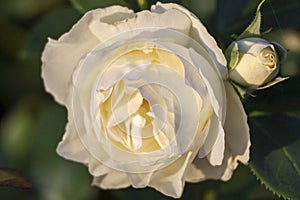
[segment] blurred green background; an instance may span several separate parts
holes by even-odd
[[[49,200],[84,200],[107,199],[115,200],[162,199],[170,199],[149,188],[136,190],[131,188],[113,191],[106,191],[90,186],[92,178],[88,173],[87,168],[80,164],[65,160],[56,154],[56,146],[62,138],[67,117],[65,108],[55,103],[52,97],[44,91],[42,81],[40,77],[40,56],[48,37],[56,39],[63,33],[70,29],[86,10],[98,7],[103,7],[115,4],[126,5],[137,11],[147,8],[156,1],[134,0],[0,0],[0,117],[1,121],[0,138],[0,167],[18,169],[34,187],[31,189],[20,189],[9,187],[0,187],[0,199]],[[288,59],[282,66],[281,71],[282,76],[291,76],[292,85],[299,89],[292,91],[299,93],[300,57],[300,12],[299,0],[272,0],[265,3],[262,8],[263,20],[263,31],[273,28],[271,32],[266,34],[265,38],[279,42],[289,50]],[[215,37],[223,50],[232,40],[231,35],[241,33],[254,17],[255,10],[259,0],[173,0],[175,2],[183,5],[195,13],[206,26],[211,34]],[[187,184],[182,199],[203,199],[207,200],[222,199],[280,199],[266,188],[255,177],[247,166],[240,165],[230,181],[225,183],[218,181],[208,181],[196,184]],[[246,107],[249,113],[255,109],[257,104],[250,101]],[[275,90],[280,92],[280,84]],[[263,97],[268,93],[261,92]],[[296,106],[299,112],[299,102]]]

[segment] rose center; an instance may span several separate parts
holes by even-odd
[[[261,51],[260,55],[261,59],[263,65],[267,66],[272,69],[273,68],[275,67],[276,63],[276,57],[273,50],[269,47],[266,48],[265,48]]]

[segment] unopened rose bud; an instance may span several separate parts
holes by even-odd
[[[230,54],[229,59],[229,78],[235,82],[243,86],[253,88],[257,88],[265,84],[266,84],[277,76],[279,69],[279,57],[275,49],[275,45],[279,45],[281,49],[285,49],[278,44],[272,44],[264,39],[258,38],[248,38],[239,40],[232,43],[229,48],[227,54]]]

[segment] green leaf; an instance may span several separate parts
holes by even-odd
[[[234,69],[239,61],[239,54],[238,43],[234,41],[230,45],[227,49],[225,53],[226,59],[227,57],[228,64],[228,68],[230,69]]]
[[[260,9],[262,5],[265,1],[266,0],[262,0],[260,4],[258,5],[255,18],[254,19],[251,23],[237,39],[239,40],[250,37],[256,36],[260,36],[261,32],[260,33],[261,23],[261,16]]]
[[[253,174],[250,169],[249,166],[246,166],[242,164],[240,164],[236,170],[235,170],[231,179],[227,182],[221,182],[221,187],[219,187],[218,196],[219,197],[214,199],[225,200],[232,200],[237,199],[248,200],[252,199],[252,200],[256,199],[257,200],[274,200],[279,199],[279,198],[275,196],[272,192],[268,191],[257,179]]]
[[[27,188],[32,188],[32,185],[25,180],[25,179],[17,170],[4,168],[0,168],[0,186],[7,186],[20,188],[29,189]]]
[[[126,0],[70,0],[72,4],[74,7],[75,8],[82,13],[84,13],[90,10],[98,8],[102,8],[114,5],[119,5],[128,7],[132,7],[131,6]]]
[[[278,195],[290,199],[300,199],[300,158],[299,154],[300,150],[300,136],[299,132],[300,128],[300,120],[294,117],[281,114],[263,115],[256,115],[253,113],[249,118],[252,144],[251,151],[251,158],[250,167],[253,172],[266,187]]]

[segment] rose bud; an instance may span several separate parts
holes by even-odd
[[[271,43],[263,39],[259,38],[247,38],[245,39],[239,40],[232,43],[229,47],[226,53],[230,54],[229,59],[229,78],[233,81],[242,86],[253,88],[257,88],[266,84],[277,76],[279,69],[279,57],[277,51],[274,49],[279,49],[283,51],[283,56],[281,60],[283,60],[286,54],[285,48],[276,43]]]

